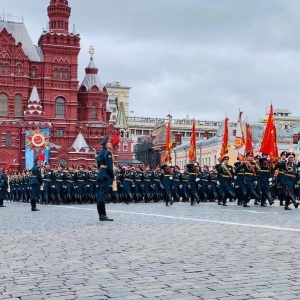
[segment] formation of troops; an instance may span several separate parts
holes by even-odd
[[[196,160],[186,165],[183,170],[169,163],[157,167],[152,171],[148,165],[144,169],[140,166],[115,166],[115,178],[117,189],[110,188],[106,202],[112,202],[117,203],[122,202],[127,204],[141,202],[149,203],[163,201],[168,206],[180,201],[189,203],[193,206],[202,202],[215,202],[226,207],[228,201],[232,202],[236,201],[238,205],[249,208],[249,201],[254,198],[254,205],[266,206],[274,204],[274,199],[278,199],[285,210],[290,210],[290,203],[298,209],[300,190],[298,185],[300,181],[300,164],[295,162],[295,154],[290,152],[282,151],[279,162],[274,166],[266,154],[258,155],[254,157],[252,152],[246,153],[244,161],[229,165],[229,156],[224,156],[219,163],[211,169],[207,166],[201,167]],[[99,183],[97,179],[98,170],[97,166],[85,167],[81,165],[77,167],[59,165],[54,169],[50,168],[49,163],[45,163],[41,170],[41,177],[40,182],[36,181],[35,169],[25,171],[21,173],[8,174],[8,170],[4,168],[0,178],[0,207],[4,206],[3,200],[7,200],[19,202],[31,202],[32,182],[37,182],[39,187],[36,202],[43,204],[74,204],[95,203]],[[31,207],[36,210],[36,203]]]

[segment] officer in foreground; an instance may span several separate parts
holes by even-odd
[[[31,211],[38,211],[40,210],[36,208],[36,204],[39,200],[40,196],[40,188],[43,183],[43,181],[41,173],[41,169],[40,165],[42,158],[39,156],[37,156],[34,161],[34,164],[31,170],[31,174],[32,174],[29,182],[30,188],[31,209]]]
[[[97,159],[98,169],[99,169],[97,177],[97,196],[96,200],[97,204],[97,209],[99,216],[99,221],[113,221],[113,219],[108,218],[106,214],[105,202],[108,196],[109,188],[112,184],[114,178],[113,161],[113,155],[111,151],[112,147],[112,143],[109,139],[109,135],[106,135],[99,144],[103,145],[103,149],[99,153]]]

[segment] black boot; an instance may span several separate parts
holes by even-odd
[[[36,201],[35,200],[31,200],[31,211],[40,211],[40,210],[36,208]]]
[[[0,207],[6,207],[3,203],[3,199],[1,199],[0,202]]]
[[[99,220],[102,221],[113,221],[113,219],[108,218],[106,214],[105,203],[98,203],[97,205],[97,209],[99,217]]]

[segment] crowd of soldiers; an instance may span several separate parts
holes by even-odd
[[[274,204],[274,199],[278,199],[285,210],[290,210],[290,202],[297,209],[300,190],[298,184],[300,177],[300,165],[295,163],[295,154],[283,151],[277,164],[273,166],[268,156],[263,154],[254,157],[252,152],[245,153],[245,161],[237,161],[233,166],[229,165],[229,157],[225,155],[218,164],[210,170],[208,166],[201,167],[196,160],[186,165],[183,170],[169,163],[157,167],[152,171],[148,165],[144,170],[141,166],[128,165],[123,167],[115,165],[115,177],[117,189],[110,188],[109,194],[106,201],[117,203],[122,202],[128,204],[142,202],[146,203],[164,201],[167,206],[179,201],[188,202],[193,206],[202,202],[215,202],[226,207],[228,201],[232,202],[236,201],[238,205],[249,208],[249,200],[254,199],[254,205],[266,206]],[[42,169],[43,182],[40,192],[40,204],[74,204],[95,203],[98,184],[97,179],[98,168],[94,166],[87,168],[81,165],[75,169],[73,165],[66,167],[59,164],[55,170],[51,169],[49,163],[45,163]],[[0,185],[4,199],[12,201],[30,202],[30,187],[29,183],[31,176],[30,171],[25,171],[21,173],[8,175],[4,168],[1,178]],[[0,199],[0,206],[4,206],[3,199]]]

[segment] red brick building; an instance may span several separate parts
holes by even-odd
[[[96,152],[100,150],[99,140],[107,133],[112,135],[118,130],[112,125],[108,125],[110,113],[107,109],[108,93],[98,76],[98,71],[93,60],[93,48],[90,52],[91,57],[84,80],[79,85],[78,76],[78,57],[80,50],[80,35],[75,32],[75,27],[70,33],[69,28],[69,21],[71,10],[67,0],[51,0],[47,10],[49,19],[48,28],[44,30],[38,42],[38,46],[33,45],[23,22],[0,20],[0,167],[10,164],[14,170],[25,168],[25,157],[26,131],[35,131],[44,128],[49,128],[50,132],[49,144],[51,165],[70,161],[74,164],[93,164]]]

